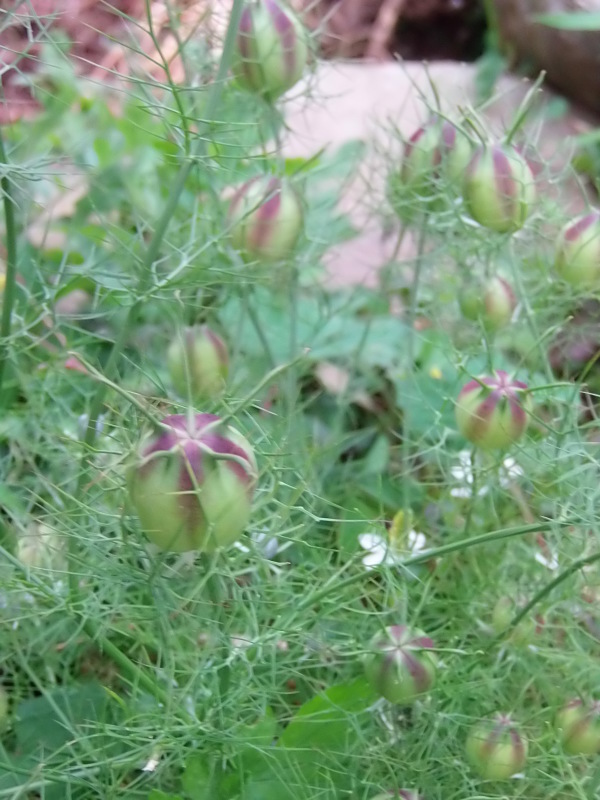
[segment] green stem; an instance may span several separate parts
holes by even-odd
[[[535,594],[533,598],[519,611],[511,621],[507,629],[500,634],[497,639],[504,638],[508,630],[514,629],[532,609],[536,606],[558,586],[575,573],[584,567],[600,560],[600,551],[588,556],[576,560],[545,586]],[[538,526],[537,530],[542,530]]]
[[[412,376],[414,372],[414,357],[415,325],[417,310],[419,288],[421,279],[426,232],[426,217],[422,222],[419,234],[418,245],[414,273],[407,318],[408,329],[407,354],[407,372]],[[403,476],[403,505],[405,525],[409,523],[409,505],[410,489],[409,482],[410,452],[409,419],[405,410],[402,421],[402,454]]]
[[[551,530],[554,526],[565,527],[576,524],[578,520],[557,521],[553,520],[511,528],[502,529],[489,533],[483,534],[431,549],[398,563],[399,569],[427,562],[439,557],[453,552],[465,550],[478,545],[490,543],[534,532],[541,532]],[[300,613],[323,600],[332,592],[338,592],[342,589],[364,580],[365,576],[364,571],[359,571],[344,580],[326,584],[322,589],[300,601],[294,610],[294,614]]]
[[[16,229],[14,210],[15,203],[9,178],[5,173],[0,182],[0,187],[2,191],[5,222],[5,237],[7,256],[5,281],[0,328],[0,396],[1,398],[6,363],[8,356],[8,340],[11,328],[12,311],[15,297],[17,261],[17,252]],[[8,168],[8,163],[1,128],[0,129],[0,163]]]

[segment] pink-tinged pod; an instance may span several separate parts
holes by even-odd
[[[504,780],[522,771],[526,763],[528,751],[528,744],[516,725],[509,716],[500,714],[491,719],[485,720],[474,726],[467,738],[466,749],[468,760],[480,776],[488,780]]]
[[[580,699],[573,699],[560,710],[556,717],[556,726],[559,730],[561,743],[565,752],[571,755],[594,755],[600,753],[600,702],[596,701],[589,703],[585,703]]]
[[[455,417],[459,431],[469,441],[485,450],[506,448],[518,440],[526,431],[532,409],[532,404],[527,385],[523,382],[512,379],[505,371],[498,370],[492,376],[484,376],[470,381],[463,387],[458,396],[455,408]]]
[[[192,416],[174,415],[164,418],[161,429],[144,442],[131,469],[128,482],[130,497],[140,520],[141,526],[150,541],[164,551],[181,552],[195,550],[209,552],[230,545],[240,537],[248,523],[257,476],[257,466],[252,448],[244,436],[212,414],[197,414]]]
[[[559,235],[556,247],[555,267],[559,276],[576,287],[588,288],[600,284],[600,211],[594,210],[571,221],[562,230]]]
[[[364,666],[367,679],[374,690],[392,703],[407,704],[431,690],[435,683],[437,664],[433,641],[420,630],[401,625],[387,627],[372,638],[370,645],[369,652],[365,659]]]
[[[459,297],[459,305],[464,316],[472,321],[480,320],[486,329],[493,332],[505,327],[510,322],[517,303],[516,297],[511,285],[503,277],[495,275],[482,285],[474,284],[464,287]]]
[[[448,121],[435,117],[414,132],[405,145],[400,176],[403,184],[418,194],[426,195],[440,191],[446,192],[451,184],[459,185],[472,155],[472,149],[470,141],[458,128]]]
[[[306,31],[294,14],[283,4],[277,0],[256,0],[245,4],[241,16],[237,39],[237,48],[234,56],[233,71],[238,83],[246,89],[260,94],[270,101],[274,101],[294,85],[301,78],[307,62],[308,54]]]
[[[293,252],[303,227],[303,210],[300,198],[296,191],[286,180],[271,176],[260,176],[249,181],[239,188],[231,201],[229,209],[229,218],[233,247],[239,251],[246,260],[251,261],[256,260],[270,263],[287,259]]]
[[[521,228],[530,214],[536,199],[536,192],[534,176],[526,159],[514,147],[497,144],[478,148],[466,170],[463,193],[466,206],[470,214],[480,225],[498,232],[512,232]]]
[[[224,341],[206,325],[186,328],[173,339],[167,351],[167,368],[174,388],[181,397],[195,401],[215,397],[223,391],[228,374],[229,364],[228,352]]]

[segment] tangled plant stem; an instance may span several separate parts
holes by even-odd
[[[0,326],[0,396],[1,398],[8,352],[8,339],[10,335],[12,312],[15,296],[17,259],[16,224],[14,210],[14,202],[8,171],[8,161],[2,132],[0,127],[0,164],[5,167],[5,172],[0,181],[0,186],[2,190],[5,225],[6,247],[7,254],[5,283]]]

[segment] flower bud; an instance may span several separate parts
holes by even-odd
[[[249,521],[252,499],[257,477],[257,468],[253,450],[245,437],[231,427],[223,425],[219,417],[211,414],[197,414],[189,418],[185,415],[172,415],[164,419],[160,430],[143,443],[129,477],[129,493],[143,529],[149,540],[161,549],[176,552],[195,550],[210,552],[229,545],[239,538]]]
[[[586,755],[592,755],[600,753],[600,702],[596,701],[588,704],[579,699],[573,699],[556,715],[556,725],[560,732],[561,743],[566,753],[573,755],[579,754]]]
[[[418,629],[411,629],[401,624],[387,628],[373,637],[370,646],[370,652],[365,661],[365,674],[374,691],[393,703],[406,704],[432,689],[435,682],[437,663],[433,650],[434,645],[431,639]]]
[[[239,84],[246,89],[260,94],[270,101],[274,101],[294,85],[301,77],[307,62],[308,50],[305,30],[293,13],[276,0],[257,0],[256,2],[246,3],[242,11],[237,39],[237,50],[234,56],[233,70]]]
[[[481,320],[486,329],[493,332],[505,326],[511,321],[513,312],[516,307],[516,298],[512,288],[506,280],[499,276],[494,276],[482,286],[474,285],[465,286],[459,297],[459,305],[464,316],[471,320]]]
[[[504,780],[523,770],[526,762],[528,750],[528,744],[513,721],[506,715],[497,715],[492,719],[486,720],[476,725],[469,734],[466,744],[467,757],[474,768],[485,780]]]
[[[566,281],[577,287],[590,287],[600,283],[600,211],[592,211],[573,220],[564,227],[558,236],[555,267],[559,276]]]
[[[469,139],[449,121],[435,117],[413,133],[407,142],[404,151],[401,175],[403,184],[418,194],[435,193],[439,188],[444,189],[449,184],[462,180],[463,174],[471,158],[472,150]]]
[[[526,432],[532,407],[526,384],[512,379],[506,372],[499,370],[491,376],[484,376],[470,381],[463,387],[458,396],[455,411],[457,425],[461,434],[472,443],[485,450],[506,448],[518,440]]]
[[[248,181],[235,194],[231,202],[229,210],[233,246],[240,251],[245,259],[272,262],[283,260],[290,256],[299,238],[303,224],[303,211],[299,195],[286,181],[272,176],[263,176]]]
[[[171,342],[167,352],[167,365],[172,384],[180,396],[197,400],[216,396],[223,390],[228,372],[229,361],[227,349],[223,340],[206,325],[187,328]]]
[[[536,199],[534,176],[525,158],[513,147],[497,145],[482,147],[477,150],[466,171],[464,190],[464,199],[468,210],[472,217],[481,225],[497,232],[511,232],[517,230],[523,226]]]

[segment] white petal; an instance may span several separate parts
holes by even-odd
[[[468,488],[459,487],[457,488],[451,489],[450,495],[454,497],[467,499],[471,497],[472,493]]]
[[[279,545],[278,541],[276,537],[272,537],[267,541],[263,543],[262,548],[264,555],[267,559],[272,559],[276,555],[278,551]]]
[[[249,548],[239,542],[234,542],[233,545],[236,549],[240,550],[243,553],[247,554],[250,552]]]
[[[371,550],[383,547],[385,550],[385,539],[380,535],[373,533],[363,533],[358,536],[359,545],[366,550]]]
[[[535,560],[539,563],[544,566],[548,569],[552,571],[556,571],[559,566],[558,561],[555,555],[551,555],[549,559],[540,552],[537,552],[535,556]]]
[[[408,535],[408,544],[411,552],[419,552],[425,549],[427,544],[425,534],[411,530]]]
[[[373,548],[368,554],[363,557],[362,562],[365,567],[369,569],[379,565],[386,561],[386,552],[385,548]]]

